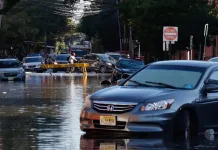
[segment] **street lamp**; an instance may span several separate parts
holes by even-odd
[[[206,40],[208,33],[208,24],[205,24],[204,31],[204,37],[205,37],[204,41],[205,39],[204,43],[204,47],[203,60],[205,58],[206,44]]]

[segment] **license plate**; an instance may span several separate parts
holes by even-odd
[[[100,146],[100,150],[116,150],[116,144],[111,144],[107,143],[109,144],[105,143],[101,143]]]
[[[105,125],[112,126],[116,126],[116,117],[114,116],[100,116],[100,125]]]
[[[8,77],[8,81],[9,79],[10,81],[15,79],[12,77]]]

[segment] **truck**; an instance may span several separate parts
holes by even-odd
[[[91,51],[91,45],[89,41],[85,41],[84,40],[83,45],[71,45],[69,49],[69,53],[75,52],[74,53],[76,54],[76,58],[78,61],[85,55],[90,53]]]

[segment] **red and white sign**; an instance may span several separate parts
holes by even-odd
[[[163,41],[178,41],[178,27],[163,27]]]

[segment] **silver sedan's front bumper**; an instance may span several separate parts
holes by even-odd
[[[10,72],[6,73],[7,72],[3,73],[0,73],[0,80],[12,80],[10,81],[17,80],[25,80],[25,76],[26,76],[25,72]]]
[[[142,132],[146,133],[151,132],[161,132],[163,131],[167,128],[173,128],[173,119],[175,115],[175,112],[171,110],[156,111],[144,112],[144,113],[137,111],[133,111],[135,110],[126,113],[120,114],[99,113],[95,110],[91,108],[83,108],[81,112],[80,119],[80,127],[82,131],[101,130],[106,130],[132,132],[138,132],[136,133]],[[105,126],[100,124],[100,116],[115,116],[116,118],[116,125],[114,126]],[[139,108],[134,108],[137,109]]]

